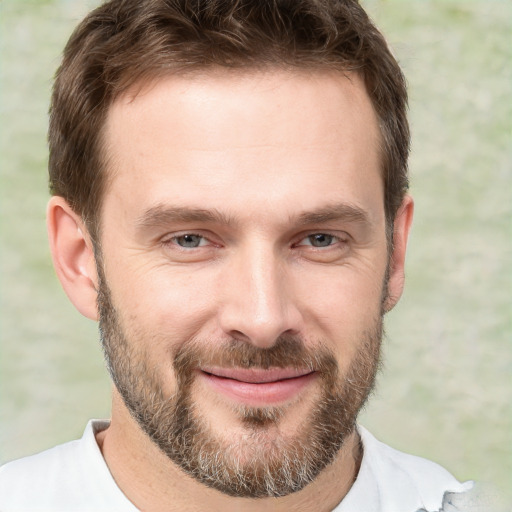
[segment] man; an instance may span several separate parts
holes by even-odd
[[[111,421],[91,421],[82,439],[4,466],[0,474],[0,510],[127,510],[186,510],[437,511],[461,499],[471,484],[462,484],[437,464],[392,450],[355,423],[359,412],[371,392],[379,365],[383,315],[397,303],[402,292],[405,252],[413,211],[413,200],[406,194],[409,139],[404,78],[384,40],[356,1],[113,0],[96,9],[80,24],[67,45],[54,87],[49,135],[51,199],[48,208],[48,231],[55,268],[68,297],[83,315],[99,321],[102,343],[114,386]]]

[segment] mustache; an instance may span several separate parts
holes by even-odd
[[[250,342],[237,339],[231,339],[225,342],[209,342],[194,340],[184,343],[175,350],[173,356],[173,365],[177,376],[183,378],[191,374],[192,370],[204,367],[214,367],[250,369],[291,368],[328,375],[332,378],[338,374],[338,365],[334,354],[325,346],[318,343],[309,348],[300,336],[282,336],[277,339],[273,345],[265,348],[257,347]]]

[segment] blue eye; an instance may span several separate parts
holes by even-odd
[[[180,246],[186,248],[196,248],[204,244],[205,242],[203,237],[199,235],[193,234],[187,234],[179,236],[174,238],[175,243]]]
[[[307,237],[309,244],[314,247],[327,247],[333,244],[337,239],[335,236],[323,233],[316,233]]]

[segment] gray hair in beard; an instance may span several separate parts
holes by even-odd
[[[108,288],[101,263],[98,267],[99,282],[98,301],[101,340],[110,375],[131,415],[146,434],[172,462],[198,481],[229,496],[255,498],[284,496],[300,490],[316,478],[321,471],[332,462],[345,440],[354,430],[358,414],[371,393],[380,364],[380,347],[382,335],[382,316],[378,318],[359,343],[360,347],[346,375],[341,375],[334,354],[320,343],[308,349],[302,338],[295,336],[282,336],[269,348],[259,348],[245,341],[230,339],[223,343],[208,343],[204,340],[186,340],[173,350],[172,359],[177,391],[171,396],[165,396],[148,356],[149,344],[139,339],[129,339],[123,330]],[[284,407],[238,407],[236,412],[246,432],[236,444],[215,434],[193,399],[194,369],[205,366],[252,368],[293,367],[318,372],[321,388],[319,398],[305,415],[294,437],[286,436],[279,432],[279,424],[285,412]]]

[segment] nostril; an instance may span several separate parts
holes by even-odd
[[[250,340],[249,336],[238,330],[232,330],[228,333],[232,339],[239,341],[246,342],[250,342]]]

